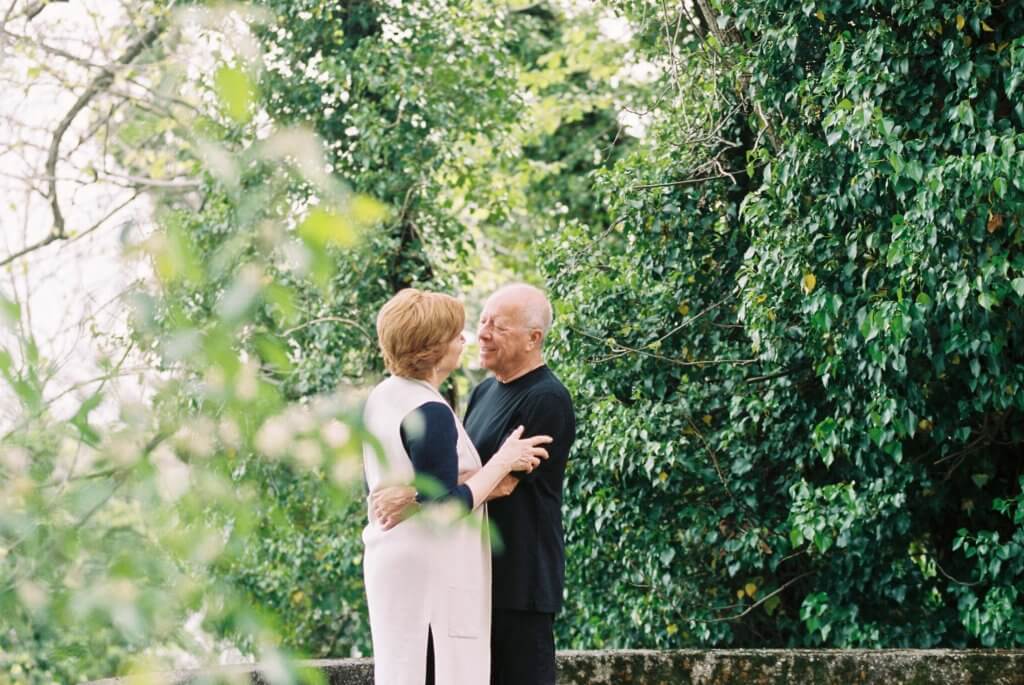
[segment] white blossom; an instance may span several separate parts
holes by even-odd
[[[266,456],[273,458],[278,458],[286,454],[293,437],[292,431],[289,425],[280,415],[269,419],[263,423],[255,437],[255,445],[260,452]]]
[[[223,444],[233,449],[238,449],[241,445],[241,432],[237,423],[233,419],[225,417],[220,422],[217,430],[218,436]]]
[[[311,470],[319,466],[322,460],[322,452],[320,446],[316,441],[309,439],[302,439],[297,442],[292,451],[295,460],[302,466],[308,470]]]
[[[259,389],[258,380],[258,370],[255,363],[249,361],[241,366],[235,384],[235,391],[238,398],[244,401],[250,401],[256,398]]]
[[[151,460],[158,472],[157,482],[158,492],[161,498],[168,502],[176,501],[189,489],[190,471],[189,466],[179,460],[173,451],[165,444],[161,444],[153,452]]]
[[[332,419],[323,425],[320,430],[321,436],[325,443],[330,447],[334,449],[339,448],[349,441],[351,431],[347,425],[336,419]]]
[[[331,477],[333,482],[338,485],[345,485],[355,480],[359,476],[361,464],[359,460],[350,455],[347,455],[334,461],[331,471]]]
[[[16,447],[8,447],[0,451],[0,463],[10,472],[14,474],[23,474],[27,471],[29,463],[29,454],[24,448]]]

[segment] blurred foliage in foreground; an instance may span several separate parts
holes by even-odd
[[[182,150],[176,161],[220,194],[206,193],[233,226],[255,228],[251,245],[236,241],[203,260],[180,213],[161,207],[158,231],[128,247],[129,255],[150,265],[155,277],[151,291],[134,293],[135,346],[162,368],[161,380],[144,401],[116,405],[117,417],[98,425],[91,416],[104,401],[105,383],[97,385],[68,419],[57,417],[44,399],[51,361],[41,357],[16,302],[2,299],[7,345],[0,353],[0,373],[22,406],[21,419],[5,429],[0,450],[3,487],[0,497],[0,611],[0,682],[67,683],[128,672],[162,670],[169,647],[176,646],[202,659],[215,659],[184,626],[195,615],[212,636],[235,636],[272,665],[279,682],[293,681],[287,620],[223,578],[219,570],[243,563],[258,540],[277,539],[259,503],[265,478],[282,490],[294,482],[318,482],[318,492],[335,511],[344,511],[359,480],[358,394],[332,391],[294,401],[273,375],[288,365],[288,347],[274,334],[252,338],[248,332],[261,320],[294,321],[291,285],[274,278],[274,263],[286,252],[321,267],[311,287],[324,287],[332,248],[350,244],[388,215],[384,204],[353,192],[326,172],[322,143],[313,133],[264,121],[259,141],[233,141],[223,131],[248,119],[254,106],[250,74],[258,73],[256,60],[228,62],[205,56],[215,67],[206,97],[203,83],[186,84],[182,96],[213,104],[205,118],[158,122]],[[171,36],[215,34],[223,20],[240,24],[236,48],[245,47],[244,13],[220,10],[171,15],[154,6],[153,30]],[[298,182],[315,189],[322,204],[295,227],[281,187]],[[209,298],[213,317],[194,319],[181,294],[200,292]],[[115,142],[128,148],[149,122],[141,111]],[[298,587],[288,587],[286,602],[298,607],[310,604]],[[265,179],[250,183],[254,170],[272,169]],[[169,48],[156,42],[154,56]]]
[[[217,646],[201,644],[184,625],[199,616],[203,631],[271,664],[287,682],[289,655],[342,656],[369,652],[359,534],[365,520],[359,460],[358,393],[346,384],[372,382],[379,369],[372,330],[374,312],[397,289],[414,284],[452,291],[472,287],[475,270],[496,267],[480,254],[503,253],[500,263],[533,270],[528,246],[571,212],[591,212],[583,175],[618,151],[611,89],[603,84],[623,58],[623,46],[597,42],[597,15],[459,2],[269,2],[169,11],[159,1],[148,6],[150,26],[126,27],[127,40],[153,33],[131,78],[149,78],[161,103],[129,101],[102,149],[127,175],[188,183],[186,192],[153,192],[157,229],[147,236],[126,233],[126,252],[152,269],[152,284],[129,294],[133,325],[125,350],[150,361],[160,381],[143,402],[119,405],[117,420],[97,422],[90,415],[112,402],[101,383],[68,421],[50,411],[45,367],[14,303],[4,300],[11,342],[0,365],[25,418],[3,438],[3,473],[10,483],[0,507],[3,565],[2,673],[13,682],[50,683],[162,669],[180,649],[202,659],[216,659]]]

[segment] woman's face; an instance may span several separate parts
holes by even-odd
[[[465,335],[461,332],[450,341],[444,355],[438,363],[437,366],[438,371],[445,376],[449,374],[458,366],[465,344]]]

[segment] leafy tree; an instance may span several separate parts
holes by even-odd
[[[567,373],[581,414],[580,440],[569,473],[569,603],[562,644],[652,646],[696,644],[859,647],[1010,646],[1023,642],[1021,488],[1024,255],[1021,251],[1023,110],[1019,102],[1024,11],[1013,3],[703,3],[661,22],[668,30],[644,33],[667,58],[666,80],[674,93],[641,149],[598,178],[615,222],[609,227],[581,225],[552,243],[548,271],[561,302],[557,361]],[[635,18],[654,8],[630,3]]]

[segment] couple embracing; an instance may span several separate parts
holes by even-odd
[[[460,302],[446,295],[410,289],[401,291],[382,308],[377,319],[378,340],[390,377],[373,388],[364,411],[366,428],[379,444],[379,450],[367,447],[363,465],[370,492],[369,523],[364,532],[364,570],[374,651],[376,685],[553,685],[555,681],[554,616],[561,606],[564,571],[564,548],[561,514],[562,484],[568,453],[575,436],[575,421],[569,393],[544,363],[543,344],[552,322],[552,307],[542,291],[522,283],[498,289],[486,302],[479,323],[480,364],[493,374],[472,391],[463,422],[439,392],[440,385],[458,365],[464,343],[465,312]],[[489,522],[501,537],[492,551]]]

